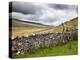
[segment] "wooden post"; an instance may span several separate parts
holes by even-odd
[[[64,34],[65,27],[64,29],[64,24],[62,22],[63,31],[62,31]]]

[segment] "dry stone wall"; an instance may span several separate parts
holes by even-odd
[[[78,35],[78,31],[77,30],[74,30],[66,32],[62,33],[64,32],[60,33],[58,32],[54,33],[50,33],[38,34],[34,34],[30,36],[25,37],[27,36],[17,37],[13,39],[12,40],[12,54],[19,54],[30,53],[35,51],[41,48],[54,46],[63,44],[67,43],[73,39],[75,35],[77,36]]]

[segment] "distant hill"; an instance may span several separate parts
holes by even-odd
[[[50,26],[38,23],[26,21],[24,21],[16,19],[12,19],[12,27],[50,27]]]
[[[10,36],[14,37],[18,36],[29,35],[33,33],[47,30],[53,27],[53,26],[44,25],[39,23],[32,22],[19,20],[17,19],[12,19],[12,27],[10,27],[10,30],[12,33],[12,35]],[[12,29],[12,32],[11,30]]]
[[[78,29],[78,17],[77,17],[73,19],[71,19],[71,20],[64,23],[65,28],[68,27],[66,28]]]
[[[63,30],[63,24],[64,26],[64,30],[65,32],[68,27],[69,31],[71,29],[78,29],[78,17],[77,17],[73,19],[71,19],[71,20],[64,23],[60,25],[55,27],[41,24],[39,23],[30,22],[26,21],[23,21],[15,19],[12,20],[12,36],[14,37],[18,36],[29,35],[33,33],[38,33],[51,32],[62,32]]]
[[[70,30],[71,29],[78,29],[78,17],[72,19],[71,20],[64,23],[60,25],[49,29],[42,32],[62,32],[63,30],[63,24],[64,26],[64,31],[65,33],[66,29]]]

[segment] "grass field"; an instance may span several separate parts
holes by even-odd
[[[27,35],[31,35],[33,33],[38,33],[36,32],[40,33],[41,31],[41,33],[46,32],[62,32],[63,30],[63,26],[61,25],[54,27],[50,26],[52,27],[49,26],[41,25],[33,23],[25,22],[18,21],[16,20],[12,20],[13,24],[12,25],[12,35],[13,37]],[[77,22],[78,24],[78,18],[74,18],[76,19],[73,19],[70,21],[65,22],[64,25],[66,31],[66,28],[71,29],[72,28],[73,29],[78,28]]]
[[[24,58],[35,57],[39,57],[52,56],[57,56],[70,55],[74,55],[78,54],[78,43],[77,39],[75,40],[74,38],[73,40],[65,44],[53,47],[39,49],[36,51],[32,53],[19,54],[19,55],[14,56],[14,58]],[[22,22],[14,20],[13,23],[14,21],[12,29],[12,35],[13,37],[27,35],[34,33],[38,33],[43,32],[41,33],[46,32],[62,32],[63,30],[63,26],[61,25],[54,27],[48,27],[50,26],[47,27],[43,25],[33,24],[35,23],[31,23],[25,22],[27,23],[23,22]],[[66,28],[70,29],[74,29],[78,28],[77,22],[78,24],[78,18],[76,18],[70,21],[65,22],[64,25],[66,31]]]
[[[76,40],[72,41],[69,42],[69,43],[59,46],[47,48],[40,49],[35,52],[31,53],[21,54],[22,55],[17,55],[13,58],[27,58],[36,57],[40,57],[53,56],[58,56],[71,55],[77,55],[78,53],[78,45],[77,47],[78,41]]]
[[[12,29],[12,36],[14,37],[18,36],[31,35],[31,33],[43,30],[46,28],[35,28],[37,27],[33,28],[21,27],[16,27]]]

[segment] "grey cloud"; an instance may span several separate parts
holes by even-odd
[[[17,12],[21,12],[25,14],[33,14],[37,12],[42,10],[43,8],[43,6],[37,5],[33,4],[35,3],[27,2],[17,2],[13,1],[12,4],[12,11]],[[78,10],[76,5],[71,5],[59,4],[49,4],[45,3],[48,7],[55,9],[59,10],[57,9],[61,10],[59,9],[64,10]],[[40,4],[43,5],[44,3]],[[37,4],[39,4],[38,2]]]
[[[35,5],[31,3],[21,2],[12,2],[12,11],[15,12],[21,12],[25,14],[35,14],[35,12],[40,11],[42,7],[36,6]]]
[[[56,5],[50,4],[49,6],[56,9],[63,9],[61,10],[65,9],[63,10],[68,9],[66,10],[70,9],[69,10],[77,9],[77,7],[76,9],[77,5],[71,5],[59,4],[54,4]]]
[[[22,19],[23,20],[28,21],[32,21],[38,23],[40,23],[48,25],[52,25],[56,26],[69,20],[73,18],[77,17],[77,9],[78,9],[77,5],[68,5],[54,4],[39,3],[30,3],[26,2],[28,3],[24,2],[13,2],[12,6],[13,4],[12,9],[13,7],[12,11],[13,9],[12,13],[9,14],[12,14],[12,18]]]

